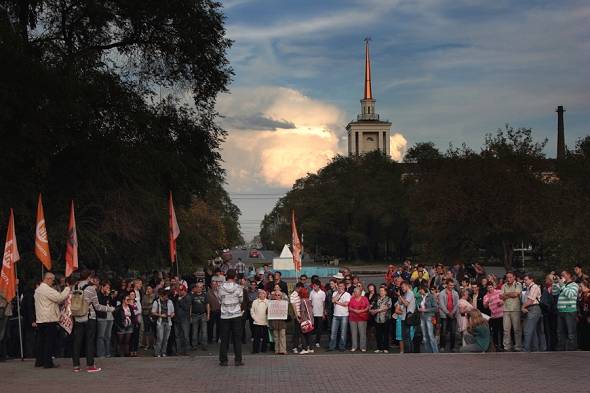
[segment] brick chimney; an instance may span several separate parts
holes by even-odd
[[[566,149],[565,146],[564,123],[564,112],[566,111],[563,106],[558,106],[556,111],[558,114],[557,133],[558,131],[557,140],[557,150],[556,159],[561,160],[565,158],[565,153]]]

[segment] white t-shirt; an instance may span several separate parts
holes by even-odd
[[[336,304],[334,304],[334,316],[343,317],[348,317],[349,315],[348,306],[343,306]],[[349,302],[351,298],[351,296],[347,291],[342,294],[335,292],[332,297],[333,300],[337,300],[340,302]]]
[[[312,303],[313,311],[313,316],[316,317],[322,317],[324,314],[324,307],[326,295],[324,291],[320,289],[317,292],[314,290],[311,291],[310,298]]]

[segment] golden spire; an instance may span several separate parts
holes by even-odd
[[[364,99],[373,99],[372,93],[371,78],[371,71],[369,51],[369,44],[370,38],[366,37],[365,40],[365,77],[364,95]]]

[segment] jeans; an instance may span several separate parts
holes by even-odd
[[[227,363],[228,359],[228,352],[230,337],[232,337],[234,354],[235,356],[235,362],[242,362],[242,344],[241,340],[242,328],[242,317],[235,317],[237,318],[225,319],[221,319],[220,327],[221,341],[219,358],[221,363]]]
[[[42,367],[48,368],[53,367],[52,355],[54,355],[55,344],[57,340],[57,322],[50,322],[46,323],[38,323],[39,345],[37,352],[36,361],[35,365],[39,367],[44,366]]]
[[[154,352],[155,356],[159,356],[166,355],[167,346],[169,337],[170,336],[171,326],[167,321],[161,320],[156,325],[156,342],[154,346]]]
[[[532,305],[528,307],[528,311],[525,316],[524,335],[524,351],[528,352],[532,352],[534,350],[539,350],[539,337],[542,314],[540,306],[536,305]]]
[[[464,345],[461,347],[460,352],[469,353],[478,353],[485,352],[476,342],[474,337],[469,333],[466,330],[463,334],[463,337]]]
[[[386,350],[388,350],[389,346],[388,337],[388,332],[389,326],[387,322],[381,323],[376,323],[378,322],[375,323],[376,335],[377,349],[381,351]]]
[[[198,315],[191,315],[192,335],[192,344],[193,348],[198,346],[196,345],[206,346],[207,342],[207,318],[206,314],[202,314]]]
[[[334,316],[332,320],[331,332],[329,348],[331,350],[335,350],[337,346],[341,350],[345,350],[346,342],[348,316]],[[338,332],[340,329],[340,340],[338,346]]]
[[[356,349],[359,348],[358,343],[360,337],[360,350],[366,350],[367,348],[366,339],[366,335],[367,321],[349,321],[351,332],[352,349]]]
[[[503,339],[504,343],[504,350],[510,351],[512,347],[511,333],[511,329],[515,330],[514,331],[514,348],[517,352],[522,349],[522,338],[521,315],[521,311],[504,311],[503,318],[503,323],[504,335]]]
[[[138,326],[138,328],[139,326],[137,343],[138,347],[142,345],[144,341],[145,326],[143,316],[141,314],[137,316]]]
[[[101,319],[97,319],[97,357],[111,356],[111,339],[113,323],[113,320]]]
[[[457,330],[457,320],[454,318],[450,318],[440,318],[441,326],[440,341],[440,345],[441,349],[446,349],[447,335],[449,342],[449,350],[453,351],[455,347],[456,334]]]
[[[432,323],[432,317],[430,316],[421,315],[421,327],[423,338],[424,345],[427,352],[432,353],[438,353],[438,344],[437,344],[434,332],[434,327]]]
[[[174,324],[176,345],[176,350],[177,354],[186,354],[190,349],[189,335],[190,333],[190,321],[188,317],[177,318]]]
[[[577,316],[577,312],[558,312],[558,325],[557,329],[558,335],[558,350],[573,351],[577,350],[577,321],[576,323]]]
[[[96,340],[97,323],[96,319],[88,319],[88,322],[74,322],[73,332],[74,338],[72,358],[74,367],[80,367],[80,354],[83,341],[86,340],[86,363],[87,367],[94,366],[94,360]]]
[[[412,330],[412,326],[407,325],[405,320],[401,320],[402,328],[402,334],[404,346],[404,352],[407,353],[412,353],[416,352],[414,349],[414,345],[413,336],[414,332]]]

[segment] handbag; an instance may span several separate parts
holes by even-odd
[[[418,312],[414,312],[412,313],[407,313],[406,315],[405,322],[407,326],[418,326],[420,323],[420,313]]]
[[[303,321],[300,324],[300,326],[302,333],[306,334],[312,332],[314,329],[313,321],[308,319]],[[309,309],[306,301],[302,301],[303,304],[306,310],[307,315],[309,318],[310,314]]]

